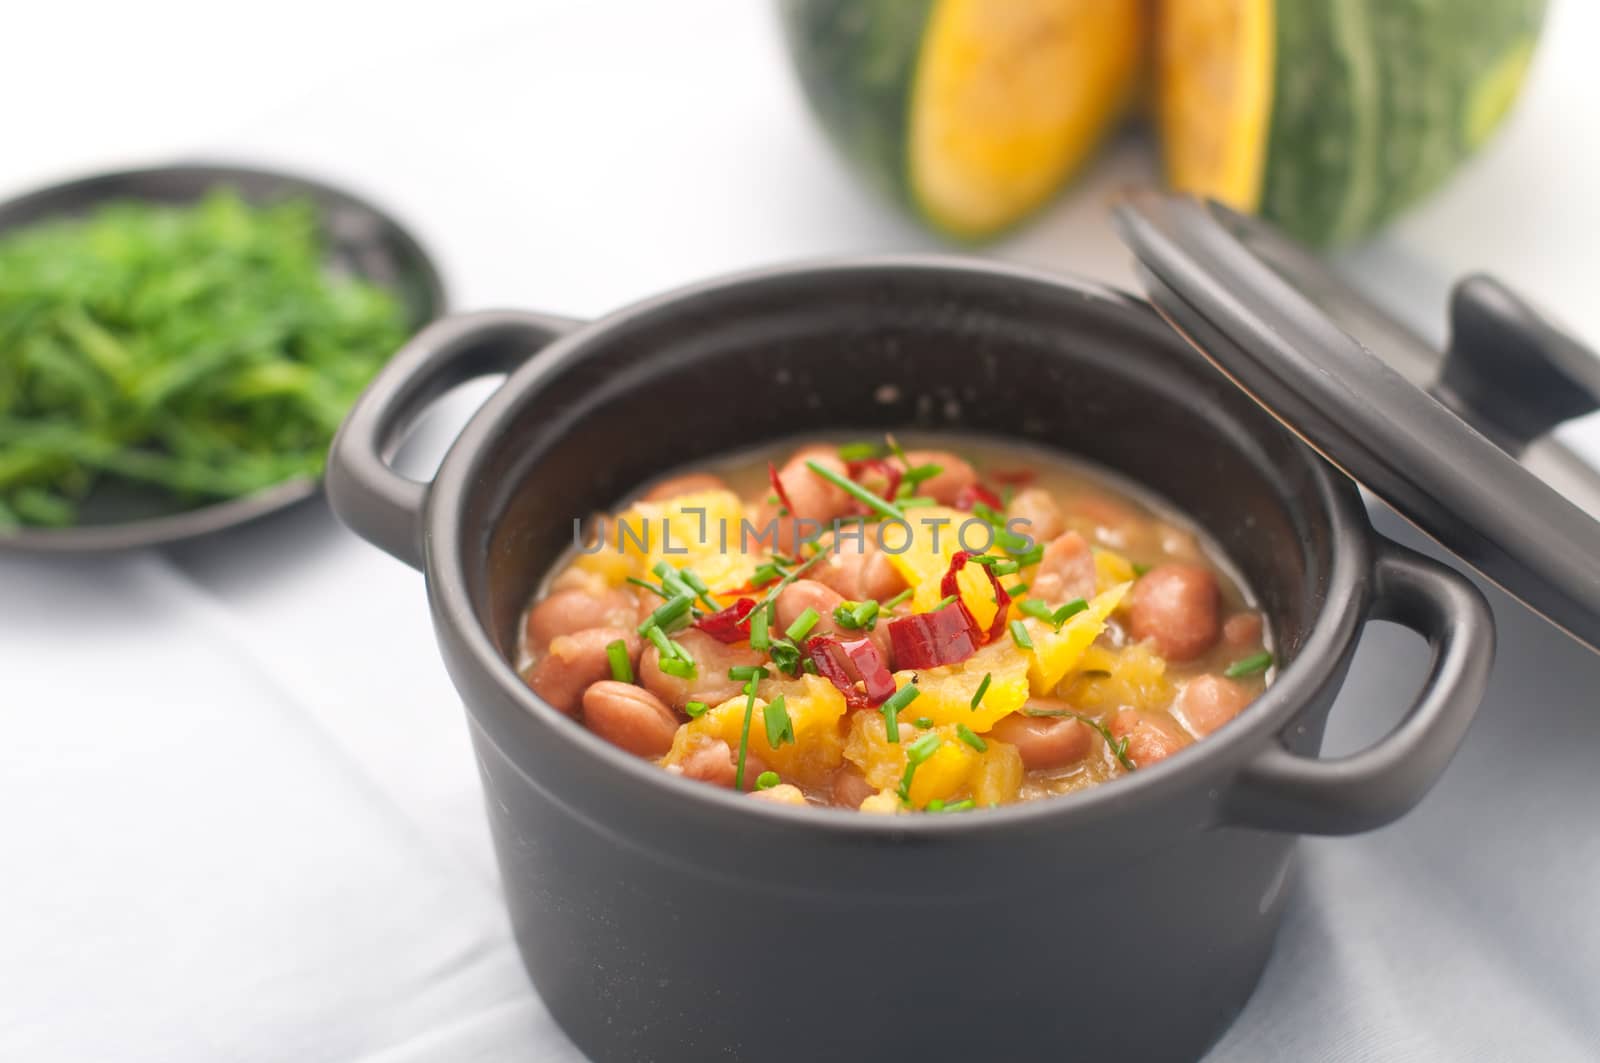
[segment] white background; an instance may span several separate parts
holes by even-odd
[[[202,545],[89,562],[0,559],[0,1058],[36,1060],[577,1060],[527,987],[506,930],[458,705],[434,654],[418,577],[339,530],[319,503]],[[0,196],[82,171],[189,156],[278,164],[347,184],[399,212],[438,255],[459,307],[513,305],[586,316],[714,272],[793,257],[934,245],[857,188],[807,122],[780,54],[768,5],[756,0],[415,5],[287,0],[266,7],[152,0],[137,4],[35,3],[5,12]],[[1600,1055],[1600,930],[1592,912],[1600,875],[1593,760],[1600,755],[1600,666],[1498,595],[1503,645],[1492,694],[1467,745],[1436,794],[1402,824],[1363,838],[1310,842],[1281,945],[1261,990],[1216,1055],[1227,1059],[1588,1060]],[[1340,263],[1358,280],[1436,334],[1450,277],[1485,267],[1522,287],[1592,340],[1599,339],[1600,79],[1593,56],[1600,11],[1583,0],[1557,0],[1526,100],[1499,141],[1434,200]],[[1102,211],[1111,190],[1152,171],[1145,149],[1124,137],[1072,194],[994,254],[1129,285],[1132,275]],[[1379,734],[1420,673],[1412,639],[1374,628],[1329,736],[1342,749]]]

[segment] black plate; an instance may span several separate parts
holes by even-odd
[[[413,331],[444,312],[446,299],[440,276],[416,239],[387,213],[353,195],[315,181],[283,173],[226,165],[188,164],[102,174],[54,185],[0,204],[0,233],[48,218],[82,214],[109,200],[129,199],[178,204],[194,202],[219,185],[231,186],[252,203],[299,196],[313,202],[320,213],[331,252],[329,266],[394,291],[407,311]],[[226,529],[305,500],[319,492],[318,481],[298,477],[247,496],[197,507],[185,506],[166,492],[109,482],[82,502],[79,524],[68,528],[33,528],[0,533],[0,551],[78,553],[113,551],[175,542]]]

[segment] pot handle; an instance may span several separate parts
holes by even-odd
[[[1484,596],[1465,578],[1444,565],[1388,540],[1381,540],[1372,576],[1375,587],[1368,618],[1395,621],[1426,637],[1433,655],[1429,673],[1415,702],[1391,732],[1365,751],[1328,761],[1292,753],[1280,742],[1272,743],[1247,764],[1223,802],[1226,821],[1271,830],[1333,835],[1358,833],[1389,823],[1411,809],[1435,783],[1462,740],[1486,688],[1496,644],[1492,616]]]
[[[398,474],[388,463],[406,434],[429,405],[454,386],[479,377],[509,373],[546,346],[582,323],[574,320],[520,311],[483,311],[448,316],[428,325],[397,352],[366,388],[339,429],[332,444],[326,471],[326,491],[335,516],[363,538],[414,568],[423,568],[422,512],[429,485]]]

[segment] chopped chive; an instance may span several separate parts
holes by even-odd
[[[804,639],[814,627],[820,618],[815,609],[811,607],[807,607],[786,630],[785,634],[787,638],[797,643]]]
[[[818,552],[807,560],[783,575],[781,579],[765,594],[761,601],[757,603],[755,609],[764,609],[772,606],[778,596],[786,587],[797,579],[819,561],[827,556],[826,552]]]
[[[662,657],[658,662],[658,668],[665,673],[681,679],[691,680],[697,677],[697,670],[694,663],[675,658]]]
[[[832,616],[835,624],[841,628],[848,630],[855,630],[858,626],[855,620],[853,612],[854,602],[846,601],[833,609]]]
[[[932,611],[937,611],[947,607],[955,603],[957,599],[957,595],[950,595],[943,598],[934,606]]]
[[[916,719],[913,723],[919,728],[926,729],[933,726],[934,721],[929,717],[924,716]]]
[[[980,753],[987,751],[987,743],[966,725],[962,723],[957,725],[957,735],[960,740]]]
[[[902,801],[909,802],[909,793],[917,768],[937,751],[942,742],[939,732],[929,732],[906,748],[907,764],[897,791]]]
[[[1142,577],[1150,571],[1151,565],[1136,562],[1131,565],[1132,569],[1136,577]]]
[[[911,496],[896,499],[896,503],[903,509],[931,507],[938,504],[937,500],[931,497]]]
[[[750,632],[749,641],[751,648],[760,651],[765,651],[770,648],[771,642],[769,635],[770,611],[767,607],[753,611],[750,615]]]
[[[993,573],[997,576],[1003,576],[1016,573],[1020,569],[1020,565],[1013,559],[1000,559],[992,567]]]
[[[1030,636],[1021,620],[1013,620],[1010,624],[1010,632],[1015,643],[1022,649],[1032,650],[1034,646]]]
[[[687,715],[692,718],[698,718],[706,713],[709,707],[706,702],[691,700],[685,704],[684,710]]]
[[[882,452],[879,444],[871,442],[856,442],[842,445],[838,449],[837,454],[841,461],[849,462],[867,460],[877,457]]]
[[[936,811],[946,813],[952,813],[970,810],[976,807],[974,800],[970,798],[955,802],[942,805],[942,807],[938,809],[929,808],[929,811]],[[933,802],[929,802],[931,807]]]
[[[676,658],[678,654],[675,645],[659,627],[652,624],[645,629],[644,633],[657,649],[662,660]]]
[[[1026,582],[1021,582],[1007,589],[1007,593],[1012,597],[1016,597],[1027,592],[1030,588],[1030,584]]]
[[[1025,614],[1049,623],[1054,621],[1051,608],[1043,602],[1036,599],[1028,599],[1018,603],[1018,609]]]
[[[743,718],[736,769],[735,789],[743,791],[744,787],[744,774],[748,748],[750,728],[754,710],[756,679],[752,677],[746,688],[747,699]]]
[[[1127,753],[1128,737],[1116,738],[1104,722],[1071,710],[1061,709],[1033,709],[1023,708],[1022,715],[1035,718],[1071,717],[1095,730],[1105,741],[1109,750],[1125,770],[1130,771],[1136,770],[1136,766]]]
[[[907,468],[902,477],[902,483],[911,485],[913,489],[925,481],[937,476],[943,472],[943,466],[932,463],[926,463],[920,465]],[[905,460],[902,454],[902,460]]]
[[[811,658],[807,657],[802,659],[802,668],[805,673],[814,675],[817,674],[817,669],[814,661]]]
[[[777,565],[770,562],[764,562],[755,569],[750,578],[751,586],[759,587],[782,578],[783,573]]]
[[[801,657],[801,653],[798,647],[791,640],[774,638],[769,651],[771,658],[780,671],[792,676],[798,674]]]
[[[659,584],[654,584],[642,579],[628,575],[626,582],[649,591],[665,601],[672,596]]]
[[[882,608],[886,610],[894,608],[910,598],[914,592],[911,588],[907,588],[888,599],[882,604]]]
[[[780,784],[781,778],[776,772],[768,770],[763,772],[757,776],[756,783],[757,788],[761,790],[768,790],[773,788]]]
[[[1257,675],[1266,672],[1273,664],[1273,655],[1269,652],[1263,651],[1235,662],[1227,667],[1223,673],[1226,678],[1239,678]]]
[[[885,720],[885,731],[887,742],[898,744],[900,740],[900,734],[898,720],[899,707],[886,702],[879,708]]]
[[[945,802],[941,799],[936,798],[930,800],[925,807],[924,811],[931,812],[940,812],[944,810]]]
[[[856,605],[852,612],[852,617],[858,629],[864,628],[871,629],[876,621],[880,608],[879,604],[874,600],[869,600]]]
[[[770,674],[766,668],[753,665],[738,665],[730,668],[728,672],[729,678],[741,682],[745,682],[767,678]]]
[[[673,597],[655,609],[647,619],[636,628],[638,634],[645,634],[652,625],[669,631],[671,624],[686,617],[693,603],[693,595],[681,594]]]
[[[795,743],[795,737],[792,722],[787,712],[785,697],[780,695],[768,704],[764,712],[765,729],[769,747],[776,749],[785,742]]]
[[[721,606],[707,584],[695,573],[690,569],[686,568],[679,571],[682,578],[706,605],[713,612],[721,610]]]
[[[915,684],[909,683],[899,689],[884,702],[884,706],[892,706],[898,711],[904,709],[920,695],[920,691]]]
[[[680,661],[693,665],[696,663],[685,648],[675,640],[668,639],[671,650],[673,656]]]
[[[1022,552],[1011,551],[1013,558],[1020,567],[1026,567],[1040,563],[1045,548],[1042,544],[1035,544],[1032,548]]]
[[[865,505],[889,518],[904,521],[905,517],[901,509],[851,480],[811,460],[807,460],[805,464],[810,471],[838,487]]]
[[[610,667],[613,680],[625,683],[631,683],[635,680],[630,660],[626,641],[619,639],[607,644],[605,651]]]
[[[978,709],[991,684],[992,677],[992,673],[985,673],[977,689],[970,702],[970,707],[974,712]]]
[[[1082,598],[1078,598],[1063,605],[1050,616],[1050,620],[1057,629],[1068,619],[1088,609],[1088,602]]]

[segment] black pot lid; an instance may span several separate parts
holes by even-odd
[[[1450,349],[1438,353],[1332,274],[1318,259],[1264,223],[1208,201],[1151,192],[1130,195],[1116,209],[1117,226],[1134,253],[1149,297],[1164,317],[1217,367],[1310,446],[1468,564],[1591,648],[1600,651],[1600,471],[1550,434],[1559,424],[1600,408],[1600,359],[1496,281],[1479,275],[1460,281],[1452,296]]]

